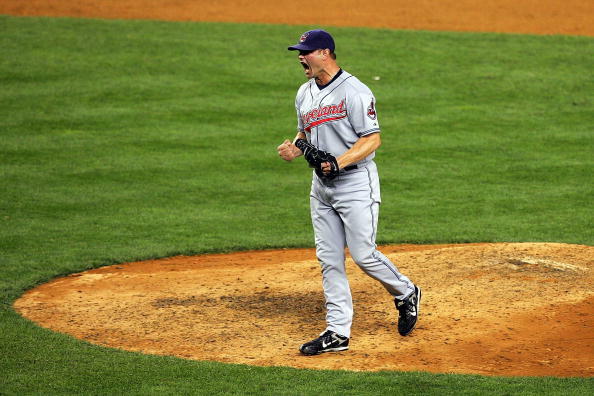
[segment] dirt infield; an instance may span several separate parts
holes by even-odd
[[[58,16],[195,21],[242,22],[340,26],[365,26],[383,28],[487,32],[507,32],[541,34],[561,34],[594,36],[594,26],[591,22],[594,11],[594,0],[424,0],[409,1],[401,0],[372,0],[368,1],[344,0],[329,10],[322,2],[308,9],[304,3],[286,0],[260,0],[248,1],[228,0],[210,1],[184,0],[89,0],[82,1],[61,0],[3,0],[0,4],[0,14],[39,16]]]
[[[397,313],[386,291],[351,262],[347,265],[356,309],[350,351],[311,357],[301,356],[298,351],[299,344],[317,335],[325,325],[321,275],[314,250],[283,250],[183,257],[110,266],[54,280],[28,292],[14,304],[19,313],[43,326],[100,345],[147,353],[170,355],[191,359],[263,365],[278,365],[306,368],[362,370],[416,370],[453,373],[474,373],[487,375],[594,376],[594,247],[574,245],[525,243],[521,244],[483,244],[440,246],[388,246],[381,248],[402,270],[424,288],[419,326],[410,337],[399,337],[396,328]]]

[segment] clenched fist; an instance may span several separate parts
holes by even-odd
[[[277,148],[278,153],[281,158],[286,161],[291,161],[296,158],[302,155],[302,151],[298,148],[290,141],[287,139],[280,145]]]

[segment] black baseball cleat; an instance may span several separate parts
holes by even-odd
[[[300,346],[300,352],[305,355],[316,355],[327,352],[332,352],[348,350],[349,338],[340,335],[327,329],[317,338]]]
[[[411,333],[414,329],[418,319],[421,296],[421,289],[416,286],[414,292],[403,301],[395,300],[396,307],[399,312],[398,325],[398,330],[400,335],[405,336]]]

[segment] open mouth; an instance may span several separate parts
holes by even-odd
[[[306,63],[302,61],[300,61],[300,62],[302,66],[306,71],[309,70],[309,65]]]

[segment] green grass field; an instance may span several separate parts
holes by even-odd
[[[437,394],[594,394],[593,379],[511,378],[388,372],[375,373],[331,372],[229,365],[144,355],[102,348],[40,328],[16,314],[11,305],[24,291],[57,276],[114,263],[174,255],[252,249],[314,246],[307,201],[311,174],[303,161],[287,164],[276,155],[276,145],[295,134],[294,94],[303,80],[302,68],[286,49],[307,27],[239,24],[180,23],[0,17],[0,373],[0,394]],[[369,85],[377,97],[383,144],[377,155],[383,198],[378,243],[430,243],[496,241],[549,241],[593,245],[594,149],[594,39],[582,37],[439,33],[342,28],[328,28],[336,38],[339,64]]]

